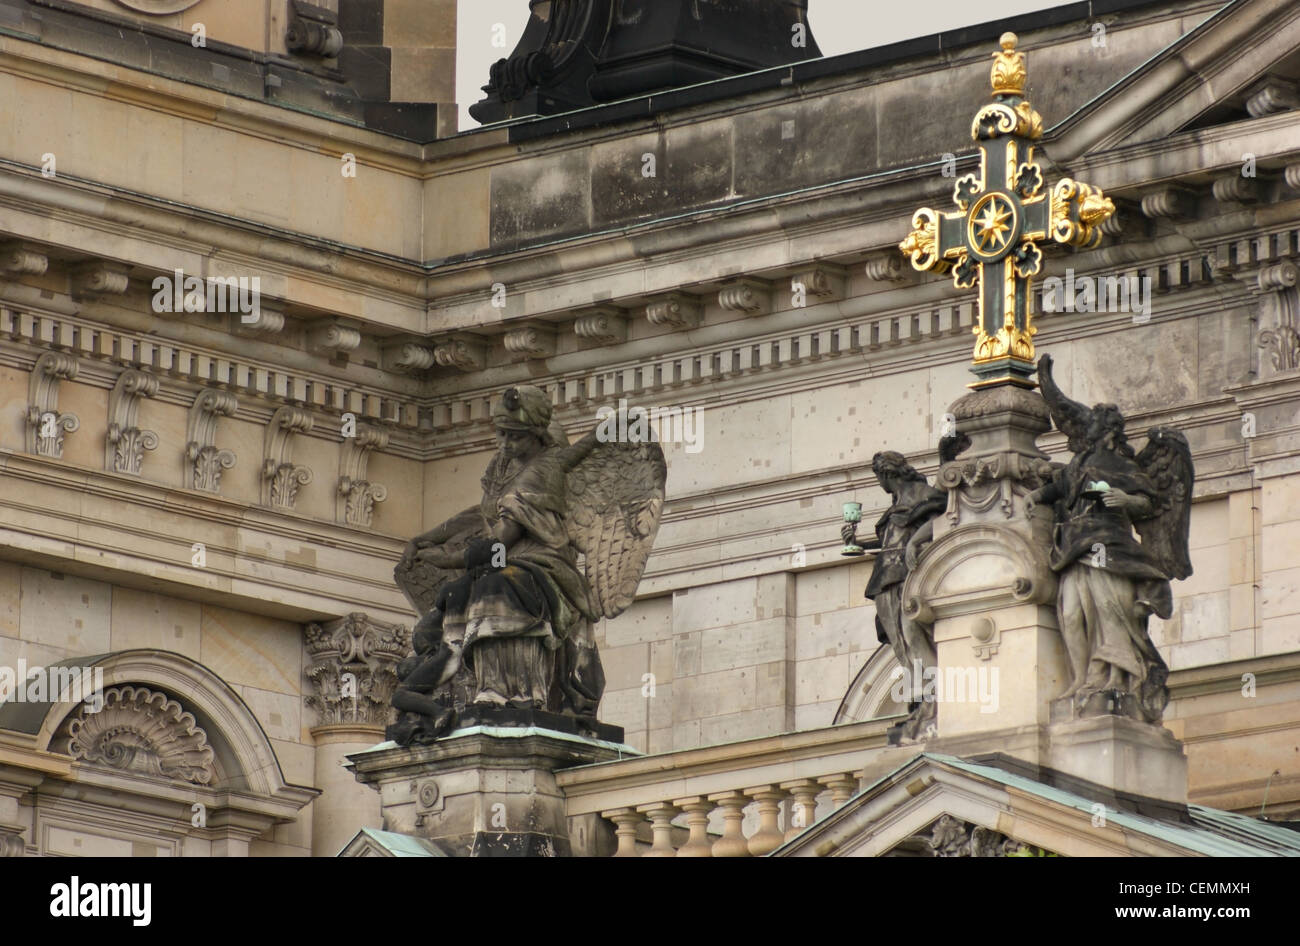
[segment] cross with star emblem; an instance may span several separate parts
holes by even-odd
[[[980,388],[1009,383],[1032,388],[1035,356],[1031,284],[1043,261],[1038,242],[1048,240],[1080,247],[1096,247],[1102,238],[1100,225],[1114,213],[1114,205],[1100,190],[1066,178],[1048,192],[1044,191],[1041,167],[1034,160],[1034,142],[1042,136],[1042,119],[1024,97],[1027,74],[1025,54],[1015,51],[1017,36],[1005,32],[991,74],[995,102],[983,107],[973,119],[971,134],[980,147],[980,172],[957,179],[953,197],[960,211],[945,214],[923,207],[913,215],[913,229],[899,247],[918,271],[953,272],[954,285],[962,290],[979,286],[979,310],[973,368],[978,380],[969,387]]]

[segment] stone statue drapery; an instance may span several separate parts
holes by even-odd
[[[1039,379],[1055,425],[1067,436],[1074,456],[1048,484],[1030,495],[1031,504],[1052,504],[1055,522],[1051,567],[1059,574],[1057,610],[1072,679],[1065,693],[1077,715],[1118,714],[1159,723],[1168,700],[1167,667],[1151,641],[1147,626],[1151,614],[1167,619],[1172,613],[1171,579],[1184,579],[1192,573],[1188,544],[1194,466],[1185,436],[1174,428],[1156,427],[1149,432],[1147,446],[1137,455],[1126,441],[1123,415],[1110,403],[1087,407],[1066,397],[1053,379],[1051,357],[1045,354],[1038,362]]]
[[[395,572],[396,581],[422,615],[413,635],[415,654],[397,668],[401,684],[392,701],[402,714],[388,735],[402,744],[436,738],[452,726],[457,711],[472,703],[593,717],[605,686],[592,625],[603,617],[615,617],[631,604],[656,535],[663,503],[666,467],[661,448],[654,442],[605,442],[594,431],[572,446],[552,415],[549,396],[533,386],[508,389],[492,414],[499,448],[482,479],[482,501],[410,542]]]

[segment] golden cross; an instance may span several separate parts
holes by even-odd
[[[960,211],[941,214],[927,207],[915,211],[912,230],[899,247],[918,271],[952,272],[956,288],[979,288],[979,319],[973,330],[977,337],[972,370],[979,379],[970,385],[973,389],[1008,383],[1031,387],[1035,360],[1031,278],[1041,270],[1042,254],[1037,242],[1048,239],[1080,247],[1095,247],[1102,238],[1099,226],[1114,213],[1114,205],[1100,190],[1067,178],[1059,181],[1049,194],[1043,190],[1042,168],[1034,161],[1034,142],[1042,136],[1042,119],[1023,96],[1027,78],[1026,55],[1015,51],[1017,36],[1005,32],[991,74],[994,102],[983,107],[972,121],[971,136],[980,146],[980,172],[957,179],[953,195]]]

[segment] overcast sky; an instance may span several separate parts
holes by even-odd
[[[809,0],[809,15],[812,31],[824,55],[831,56],[1042,9],[1063,5],[1059,0],[926,0],[925,4],[903,0]],[[528,0],[458,0],[458,37],[457,92],[462,130],[478,126],[467,112],[468,106],[482,98],[481,87],[487,83],[490,64],[512,51],[528,18]]]

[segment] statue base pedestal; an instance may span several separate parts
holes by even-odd
[[[1146,797],[1185,806],[1187,802],[1187,759],[1182,744],[1165,728],[1125,717],[1110,715],[1055,722],[1048,726],[1048,751],[1044,764],[1052,770],[1105,786],[1121,794]]]
[[[884,776],[920,753],[939,754],[1021,770],[1036,780],[1094,798],[1111,806],[1142,810],[1144,801],[1157,803],[1163,817],[1187,805],[1187,761],[1183,746],[1166,728],[1119,716],[1101,716],[1035,725],[1029,725],[937,738],[885,750],[864,773],[862,785]]]
[[[402,747],[388,741],[348,757],[348,767],[358,780],[379,792],[384,830],[428,840],[450,856],[493,857],[540,856],[609,856],[616,847],[612,829],[597,817],[575,825],[566,817],[564,798],[554,779],[557,771],[575,766],[614,760],[640,753],[619,743],[533,726],[475,726],[459,729],[429,745]]]

